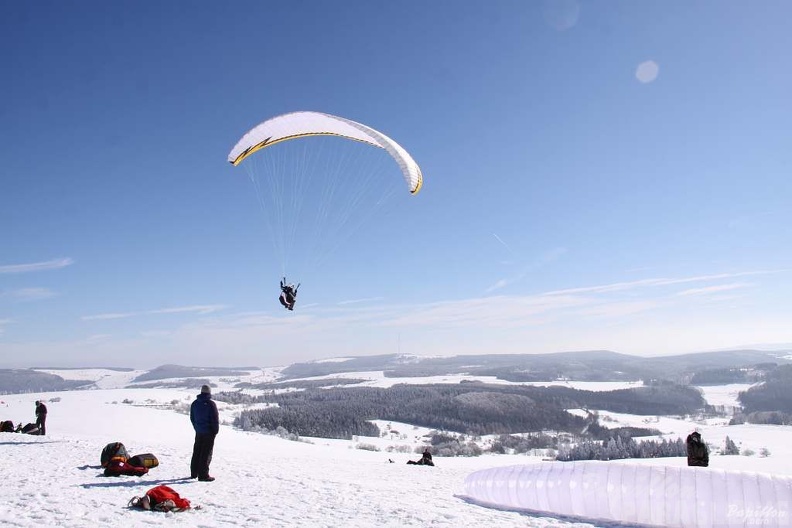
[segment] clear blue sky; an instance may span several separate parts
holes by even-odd
[[[0,7],[0,366],[60,365],[273,365],[333,356],[401,352],[421,355],[609,349],[632,354],[657,355],[763,343],[792,343],[792,170],[792,2],[760,2],[412,1],[314,1],[282,2],[9,2]],[[423,168],[425,188],[395,215],[373,219],[318,272],[303,279],[297,309],[287,313],[277,302],[280,267],[270,257],[268,236],[251,181],[225,158],[243,133],[266,118],[296,110],[314,110],[347,117],[383,131],[406,148]]]

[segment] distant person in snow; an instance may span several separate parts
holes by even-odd
[[[699,432],[694,432],[687,436],[686,442],[688,466],[694,466],[707,467],[709,458],[707,446],[703,441]]]
[[[211,398],[211,388],[207,385],[203,385],[195,401],[191,404],[190,419],[195,431],[195,438],[191,464],[191,478],[198,478],[199,481],[210,482],[215,480],[209,473],[209,467],[211,462],[215,438],[219,431],[219,417],[216,404]]]
[[[413,461],[411,460],[406,463],[408,464],[419,465],[423,465],[434,466],[431,454],[428,447],[424,451],[421,459],[417,461]]]
[[[287,309],[291,311],[294,307],[296,300],[297,291],[300,285],[299,282],[296,287],[295,285],[286,283],[285,277],[283,277],[280,282],[281,292],[279,299],[280,303]]]
[[[36,424],[37,428],[38,427],[40,435],[45,435],[46,433],[45,425],[47,416],[47,408],[45,404],[40,401],[35,401],[36,409],[35,407]]]

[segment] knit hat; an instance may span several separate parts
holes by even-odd
[[[211,394],[211,389],[209,385],[203,385],[201,388],[201,393],[204,394]]]

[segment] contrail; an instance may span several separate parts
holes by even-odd
[[[515,255],[514,251],[496,234],[494,232],[493,235],[512,255]]]

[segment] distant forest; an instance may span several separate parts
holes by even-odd
[[[93,381],[77,380],[65,380],[59,376],[28,369],[0,369],[0,394],[16,394],[38,392],[50,392],[72,390],[89,387],[94,385]]]
[[[760,384],[740,393],[738,397],[743,409],[742,413],[734,418],[732,423],[740,423],[744,422],[773,424],[778,425],[792,425],[792,372],[792,365],[782,365],[772,370],[766,374],[764,383]]]
[[[635,458],[683,457],[687,455],[685,442],[680,438],[673,441],[666,441],[646,440],[638,442],[631,438],[626,438],[618,435],[606,441],[585,441],[567,448],[561,448],[556,460],[566,461],[585,460],[611,460]]]
[[[613,431],[600,425],[593,414],[583,417],[570,414],[565,409],[594,409],[642,415],[684,415],[704,409],[704,401],[697,389],[670,384],[640,387],[606,392],[585,391],[562,387],[505,386],[469,382],[456,385],[396,385],[390,388],[342,387],[327,389],[310,388],[305,390],[254,397],[236,393],[219,393],[215,399],[237,403],[274,403],[272,408],[243,411],[234,424],[246,430],[276,430],[279,426],[296,435],[348,439],[355,435],[378,436],[380,431],[369,421],[377,419],[401,422],[434,429],[474,435],[555,431],[606,439],[613,435]]]

